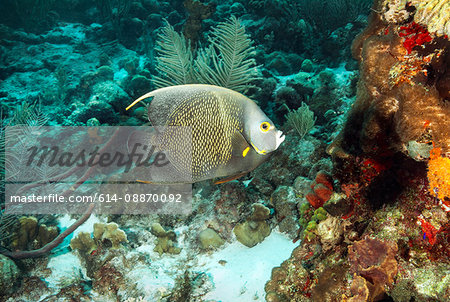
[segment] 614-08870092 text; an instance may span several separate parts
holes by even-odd
[[[138,203],[178,203],[182,202],[182,194],[167,194],[163,193],[157,194],[153,193],[131,194],[124,194],[122,197],[117,194],[100,194],[96,193],[92,195],[78,195],[64,196],[60,194],[36,195],[35,194],[29,195],[11,195],[9,201],[12,203],[62,203],[66,202],[71,203],[93,203],[91,202],[110,203],[122,202],[131,203],[131,202]]]

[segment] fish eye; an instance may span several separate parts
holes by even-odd
[[[268,122],[263,122],[262,124],[261,122],[260,128],[262,132],[267,132],[270,128],[270,123]]]

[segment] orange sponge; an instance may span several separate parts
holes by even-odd
[[[433,148],[430,152],[430,159],[428,163],[428,175],[427,173],[430,188],[429,189],[431,194],[436,196],[444,202],[445,198],[450,199],[450,159],[446,157],[441,157],[441,148]]]

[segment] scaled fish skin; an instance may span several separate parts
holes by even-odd
[[[252,100],[239,93],[229,89],[212,85],[196,84],[165,87],[152,91],[140,97],[127,107],[127,110],[142,100],[152,98],[148,107],[148,116],[153,126],[171,126],[188,127],[193,139],[186,140],[186,133],[175,127],[166,127],[157,140],[159,148],[165,152],[177,173],[172,171],[157,171],[151,175],[151,183],[171,183],[176,182],[176,174],[183,176],[183,182],[196,182],[204,180],[225,177],[232,179],[234,176],[239,177],[252,170],[268,158],[269,154],[277,149],[284,140],[284,135]]]

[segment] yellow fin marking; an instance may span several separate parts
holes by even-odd
[[[250,147],[249,147],[245,148],[245,149],[242,154],[244,156],[242,157],[246,157],[247,154],[250,149]]]

